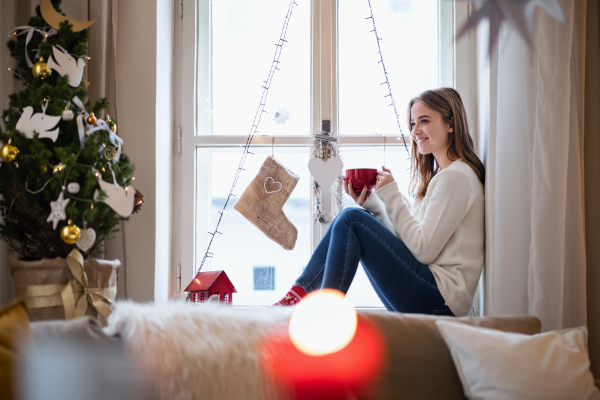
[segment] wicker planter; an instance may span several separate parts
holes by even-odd
[[[23,261],[9,255],[8,264],[15,283],[17,297],[24,299],[28,307],[28,313],[31,321],[58,319],[69,319],[87,315],[97,317],[103,325],[110,312],[109,305],[115,300],[116,292],[117,274],[121,264],[119,260],[105,260],[93,259],[84,261],[80,253],[76,249],[66,258],[45,259],[37,261]]]

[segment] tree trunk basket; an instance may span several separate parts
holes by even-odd
[[[106,321],[92,305],[92,301],[86,300],[93,297],[82,292],[82,286],[77,284],[65,258],[45,259],[34,261],[23,261],[9,255],[8,264],[15,283],[17,296],[24,299],[28,307],[28,314],[31,321],[65,319],[66,308],[57,289],[61,284],[63,288],[68,285],[72,287],[75,294],[75,301],[82,296],[88,304],[84,315],[90,315],[97,319],[104,325]],[[117,274],[121,264],[119,260],[111,260],[92,259],[83,261],[83,269],[87,278],[87,287],[92,293],[96,289],[110,289],[116,295]],[[110,305],[114,299],[112,295],[110,301],[102,300],[105,304]]]

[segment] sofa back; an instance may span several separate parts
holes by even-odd
[[[373,322],[384,336],[388,350],[388,360],[380,379],[371,390],[374,399],[411,399],[426,400],[431,399],[462,400],[466,398],[449,350],[436,326],[435,321],[441,318],[448,318],[471,325],[530,335],[540,333],[542,323],[534,316],[465,317],[458,318],[384,312],[361,311],[361,315]]]

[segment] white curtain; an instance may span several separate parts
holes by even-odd
[[[485,59],[482,77],[489,77],[489,85],[482,85],[480,95],[487,96],[489,108],[481,113],[490,126],[481,132],[487,145],[486,164],[486,238],[485,307],[487,315],[528,314],[539,317],[544,331],[586,324],[586,260],[585,256],[582,187],[582,157],[585,48],[585,1],[563,0],[561,4],[567,20],[566,24],[557,21],[538,8],[535,23],[534,52],[531,56],[523,40],[511,29],[504,26],[500,36],[497,54]]]

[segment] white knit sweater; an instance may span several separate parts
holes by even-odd
[[[396,182],[389,183],[376,192],[377,196],[370,195],[364,205],[365,209],[370,212],[403,242],[420,263],[428,265],[435,278],[438,287],[450,310],[457,316],[468,315],[484,262],[484,188],[473,169],[461,160],[457,160],[446,168],[438,172],[430,182],[426,195],[423,199],[416,200],[412,206],[406,197],[401,194]]]

